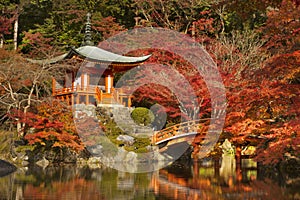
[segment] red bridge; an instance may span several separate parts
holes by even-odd
[[[155,132],[153,136],[152,137],[152,144],[157,145],[159,146],[160,150],[160,152],[164,152],[171,148],[175,148],[185,143],[189,146],[191,145],[196,146],[194,145],[198,146],[204,139],[206,135],[209,125],[210,121],[210,117],[206,119],[202,119],[190,121],[185,122],[171,126],[159,131]]]

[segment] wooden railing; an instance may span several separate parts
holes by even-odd
[[[159,131],[155,132],[153,136],[152,137],[152,143],[155,144],[172,137],[177,136],[184,135],[184,134],[196,132],[197,133],[201,133],[206,129],[209,124],[210,119],[209,118],[207,119],[202,119],[190,121],[185,122],[171,126]]]
[[[76,87],[69,87],[65,88],[56,88],[53,92],[53,96],[67,94],[67,93],[71,93],[75,91],[76,91]]]
[[[113,88],[113,96],[114,100],[120,104],[125,105],[123,106],[131,107],[131,97],[132,99],[131,95],[129,95],[125,93],[124,92],[122,88]]]
[[[95,92],[96,94],[95,95],[98,102],[102,102],[102,98],[103,94],[102,90],[98,87],[95,88]]]
[[[111,89],[111,93],[104,93],[100,88],[96,87],[95,90],[95,95],[99,103],[107,103],[111,104],[115,103],[116,104],[121,104],[130,107],[131,105],[131,96],[124,93],[123,92],[121,88],[113,88]],[[104,102],[104,100],[109,100],[109,102]]]
[[[98,103],[107,104],[121,104],[128,107],[131,107],[131,96],[123,92],[122,88],[111,88],[111,93],[107,93],[103,92],[99,86],[95,85],[90,85],[83,87],[76,85],[78,86],[59,88],[57,88],[53,90],[53,96],[60,98],[60,97],[69,96],[76,92],[77,93],[83,95],[92,95],[96,98]]]
[[[69,87],[60,88],[56,88],[53,92],[53,96],[69,94],[69,93],[78,92],[95,93],[95,91],[98,87],[99,90],[98,86],[94,85],[90,85],[83,87],[82,87],[78,85],[77,86]]]

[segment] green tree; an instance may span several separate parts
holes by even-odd
[[[101,40],[103,40],[119,31],[124,30],[124,26],[131,26],[129,18],[131,18],[130,9],[130,2],[124,1],[113,4],[109,1],[101,1],[95,0],[91,1],[73,0],[61,1],[53,0],[46,4],[37,5],[35,4],[31,4],[26,7],[28,9],[21,16],[21,21],[27,24],[32,24],[27,26],[23,26],[21,25],[23,33],[22,50],[23,53],[30,53],[32,43],[41,42],[35,37],[40,34],[40,38],[45,38],[45,43],[62,50],[66,50],[71,46],[77,47],[81,45],[84,39],[85,26],[87,17],[87,13],[91,13],[92,35],[92,39],[95,46]],[[33,24],[33,20],[28,19],[32,14],[31,9],[36,8],[39,10],[47,9],[46,14],[40,16],[37,12],[35,17],[42,18],[35,24]],[[134,21],[132,17],[131,21]]]

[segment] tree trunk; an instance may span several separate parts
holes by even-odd
[[[19,120],[18,118],[17,120],[17,131],[18,135],[23,137],[24,135],[24,133],[22,129],[22,124]]]
[[[17,14],[14,24],[14,35],[13,39],[14,43],[14,50],[17,50],[18,43],[17,39],[18,41],[18,14]]]
[[[192,38],[195,39],[196,37],[196,28],[195,21],[193,21],[192,24]]]
[[[4,37],[2,33],[0,36],[0,48],[3,48],[4,44]]]

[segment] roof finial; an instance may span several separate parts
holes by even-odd
[[[85,30],[85,35],[83,44],[86,45],[94,46],[92,45],[94,45],[92,41],[92,36],[91,23],[90,21],[91,15],[89,11],[87,14],[87,20]]]

